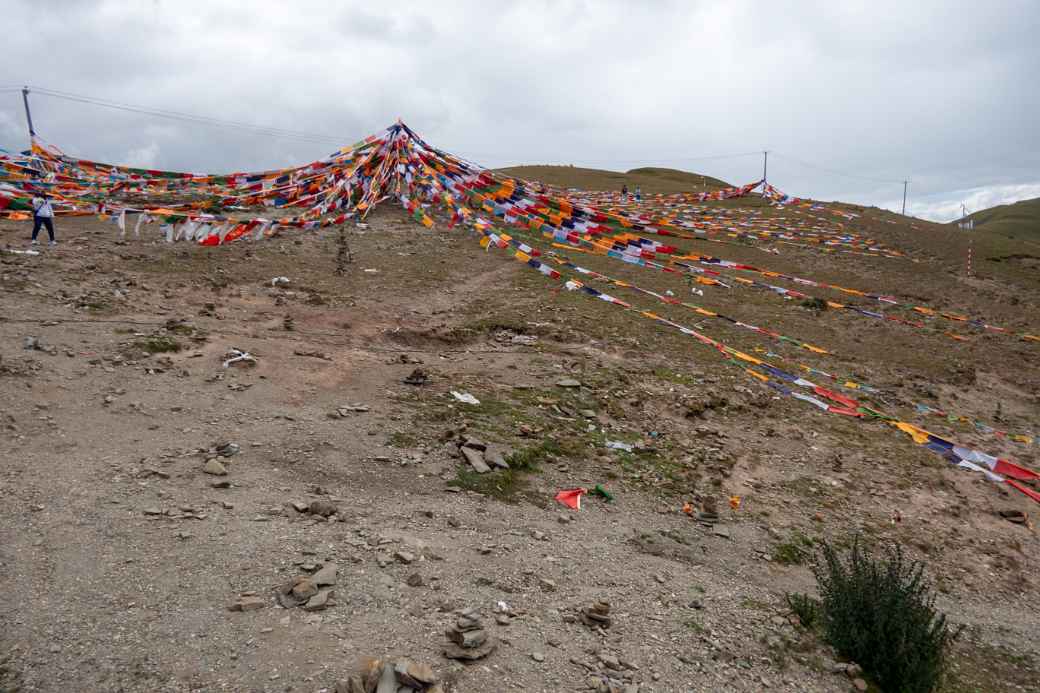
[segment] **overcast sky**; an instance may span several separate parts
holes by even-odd
[[[621,170],[649,164],[685,168],[744,184],[761,176],[763,149],[769,149],[769,181],[789,194],[899,208],[904,177],[911,179],[911,212],[931,219],[954,219],[963,200],[972,209],[1040,195],[1040,40],[1040,3],[1032,1],[756,2],[738,0],[634,2],[360,2],[128,0],[124,2],[8,1],[3,5],[5,56],[0,66],[0,147],[17,150],[28,146],[20,93],[4,87],[36,86],[125,103],[331,136],[345,145],[384,128],[399,116],[434,145],[488,166],[527,163],[569,163]],[[114,162],[193,171],[249,170],[309,161],[333,150],[335,146],[130,113],[38,94],[30,96],[37,133],[72,155]]]

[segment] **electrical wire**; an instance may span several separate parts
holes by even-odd
[[[785,154],[770,150],[770,154],[786,159],[807,167],[853,179],[884,184],[902,185],[905,180],[885,179],[877,178],[848,173],[843,171],[822,166]]]
[[[164,109],[151,108],[39,87],[29,87],[30,93],[107,108],[224,128],[248,131],[264,135],[325,144],[342,145],[346,138],[268,126],[261,126],[234,120],[227,120]]]
[[[239,121],[222,119],[166,109],[146,107],[41,87],[27,86],[31,93],[106,108],[223,128],[300,141],[341,146],[347,138],[269,126],[263,126]],[[635,163],[651,161],[677,161],[687,162],[729,159],[760,155],[761,150],[737,153],[695,156],[677,156],[645,157],[626,159],[576,159],[573,163],[586,164]],[[791,161],[806,167],[852,179],[888,185],[904,184],[903,180],[885,179],[859,175],[823,166],[790,155],[770,150],[774,156]],[[22,86],[0,86],[0,94],[22,90]],[[472,156],[498,158],[494,155],[468,153]]]

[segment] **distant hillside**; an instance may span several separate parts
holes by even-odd
[[[626,183],[631,191],[639,186],[645,194],[711,190],[730,186],[727,182],[708,176],[674,169],[645,167],[623,172],[555,165],[528,165],[502,168],[499,172],[522,179],[539,181],[557,186],[581,188],[587,190],[619,190]]]
[[[1035,198],[1006,205],[1002,205],[972,213],[969,217],[975,220],[975,230],[1005,237],[1014,240],[1023,240],[1033,242],[1040,242],[1040,198]]]

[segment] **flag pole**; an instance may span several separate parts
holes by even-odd
[[[31,116],[31,112],[28,99],[29,89],[26,85],[22,89],[23,103],[29,130],[30,138],[36,137]]]

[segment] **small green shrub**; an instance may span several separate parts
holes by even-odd
[[[810,557],[813,540],[797,531],[795,531],[788,540],[780,543],[775,546],[772,553],[772,561],[784,565],[800,565],[806,563]]]
[[[804,308],[816,313],[820,313],[828,309],[828,305],[826,301],[818,297],[814,297],[812,298],[808,298],[802,301],[800,305]]]
[[[552,439],[547,438],[537,445],[523,448],[514,452],[506,458],[506,461],[514,471],[537,471],[540,464],[553,456],[559,455],[563,452],[559,443]]]
[[[819,621],[821,606],[819,600],[813,598],[805,594],[793,593],[788,593],[786,596],[787,603],[792,612],[798,617],[802,626],[808,630],[815,628]]]
[[[491,497],[506,502],[516,502],[518,496],[527,484],[524,473],[509,469],[482,474],[470,469],[459,468],[454,479],[447,482],[449,486]]]
[[[150,354],[176,352],[180,351],[182,347],[180,343],[174,338],[168,335],[153,335],[136,341],[135,346],[144,351]]]
[[[402,448],[411,448],[417,446],[419,442],[418,438],[410,433],[399,431],[395,431],[388,436],[387,445],[391,447]]]
[[[934,592],[924,576],[924,566],[920,562],[907,560],[898,546],[887,550],[885,556],[876,559],[865,549],[857,538],[845,556],[825,541],[812,567],[820,592],[820,622],[824,638],[843,656],[861,665],[883,690],[904,693],[930,693],[938,687],[943,677],[948,647],[960,631],[950,631],[945,616],[934,609]]]

